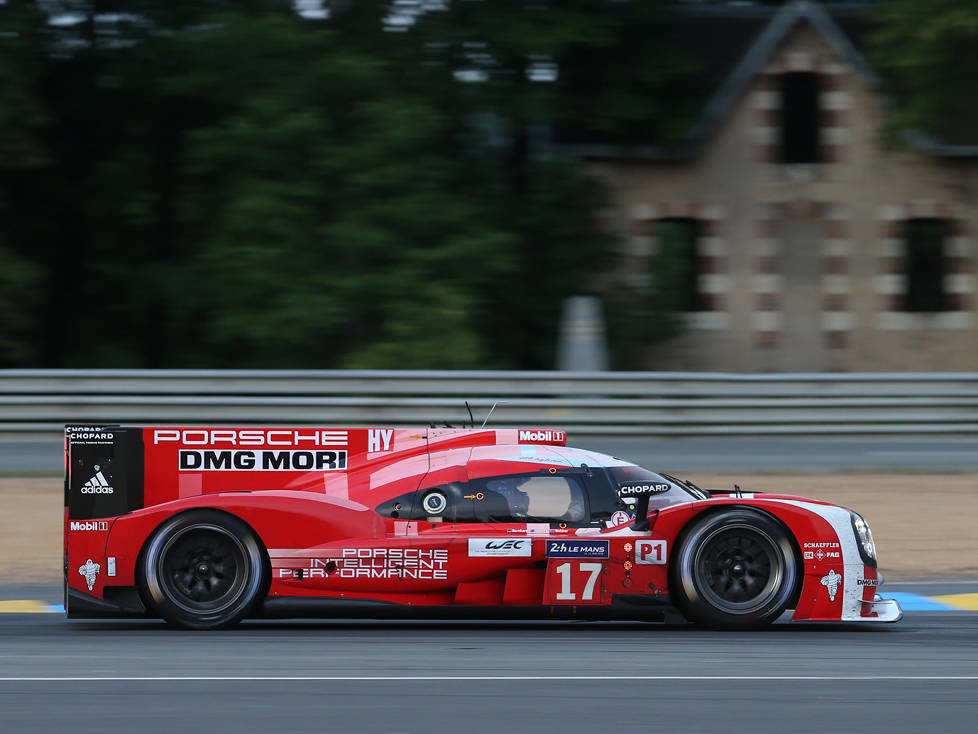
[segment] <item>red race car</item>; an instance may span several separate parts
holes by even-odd
[[[662,619],[674,609],[693,622],[717,628],[759,627],[794,609],[792,620],[895,622],[903,616],[896,601],[879,599],[874,539],[863,517],[842,507],[792,496],[700,489],[692,483],[596,452],[566,447],[564,431],[545,429],[65,426],[65,606],[68,617],[155,615],[184,628],[207,629],[231,626],[248,616],[418,617]]]

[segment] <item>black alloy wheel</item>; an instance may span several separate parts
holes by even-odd
[[[719,628],[763,627],[778,618],[791,601],[800,578],[796,553],[788,532],[780,522],[765,513],[745,508],[739,508],[705,516],[694,522],[682,536],[673,565],[672,589],[677,606],[691,620],[704,625]]]
[[[247,525],[233,516],[215,511],[201,510],[181,514],[169,520],[158,529],[145,548],[140,565],[140,587],[151,606],[161,617],[180,627],[195,629],[211,629],[231,626],[241,620],[261,597],[267,585],[267,558],[256,537]]]

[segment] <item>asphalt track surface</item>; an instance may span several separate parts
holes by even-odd
[[[606,438],[578,440],[571,434],[568,444],[605,452],[658,470],[725,471],[760,471],[869,469],[972,470],[978,468],[978,438],[923,438],[909,439],[887,438],[688,438],[666,439]],[[0,473],[11,474],[26,472],[59,472],[63,470],[63,447],[59,441],[0,441]]]
[[[616,732],[973,732],[978,708],[978,613],[909,612],[902,622],[891,625],[778,624],[758,632],[721,633],[680,625],[608,622],[508,622],[252,621],[230,631],[196,633],[174,630],[152,621],[67,621],[59,614],[0,614],[0,730],[7,732],[89,731],[242,732],[356,732],[383,734],[462,731],[466,734]],[[931,584],[929,592],[975,591],[978,583]]]
[[[245,732],[534,734],[538,732],[720,732],[756,734],[766,732],[973,732],[978,718],[978,612],[910,611],[895,626],[780,624],[760,632],[718,633],[689,627],[639,623],[505,622],[254,621],[230,631],[199,633],[177,631],[153,621],[66,621],[61,614],[0,614],[0,732]],[[576,443],[661,469],[764,471],[854,469],[974,470],[978,465],[978,439],[694,439],[658,440],[604,439]],[[59,471],[63,463],[59,444],[0,442],[0,472]],[[888,585],[881,590],[936,595],[978,592],[978,582]],[[57,588],[0,589],[0,598],[58,601]]]

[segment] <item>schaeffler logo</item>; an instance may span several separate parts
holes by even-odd
[[[100,564],[94,563],[92,559],[88,558],[86,563],[79,567],[78,573],[84,577],[89,591],[93,590],[100,568]]]
[[[821,584],[827,588],[830,597],[830,601],[834,601],[838,590],[839,584],[842,579],[842,575],[838,574],[833,570],[830,570],[829,573],[821,578]]]
[[[114,494],[114,489],[107,482],[103,474],[99,465],[95,465],[94,468],[96,472],[94,476],[83,485],[81,489],[81,494]]]

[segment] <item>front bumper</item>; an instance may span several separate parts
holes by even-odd
[[[903,611],[898,602],[893,599],[884,599],[877,593],[871,602],[863,601],[862,605],[867,608],[864,610],[866,614],[876,616],[863,616],[860,621],[865,621],[885,623],[891,623],[900,621],[904,615]]]
[[[902,619],[903,611],[896,600],[885,599],[877,593],[884,580],[882,573],[861,563],[841,566],[834,564],[812,564],[807,568],[798,605],[792,617],[792,621],[802,621],[892,623]]]

